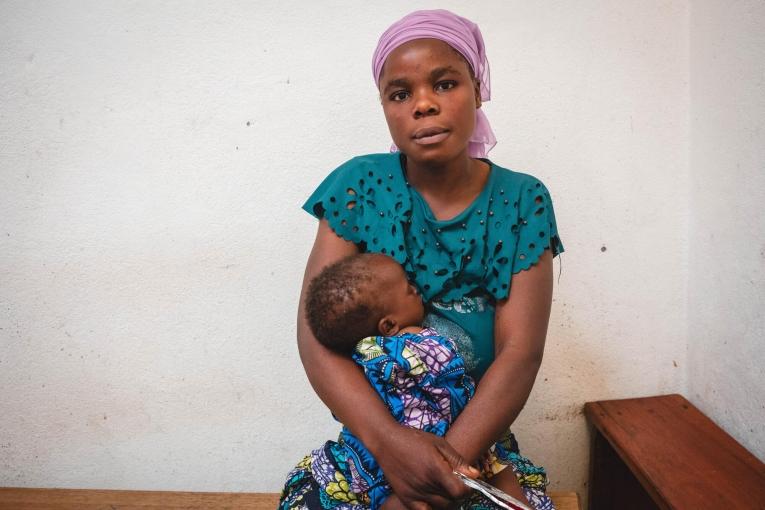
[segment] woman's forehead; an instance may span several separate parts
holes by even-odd
[[[472,76],[472,71],[466,59],[454,48],[447,43],[437,39],[426,38],[412,40],[402,44],[393,50],[386,59],[380,74],[380,86],[384,87],[383,78],[393,78],[385,75],[392,73],[421,72],[429,72],[433,69],[438,68],[454,67],[458,71],[466,71]]]

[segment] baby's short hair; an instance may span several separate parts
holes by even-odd
[[[374,296],[381,290],[374,287],[375,277],[370,261],[383,255],[366,253],[348,256],[324,268],[309,284],[306,299],[306,314],[309,325],[314,335],[321,344],[335,351],[346,354],[350,353],[361,339],[378,334],[378,322],[383,312]]]

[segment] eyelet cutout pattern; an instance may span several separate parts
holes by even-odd
[[[512,275],[530,267],[538,261],[545,249],[553,249],[553,256],[562,252],[549,193],[542,183],[534,177],[493,166],[487,187],[465,211],[450,221],[436,221],[422,198],[407,185],[401,170],[398,154],[378,154],[355,158],[333,172],[307,201],[304,208],[318,217],[327,219],[332,229],[341,237],[357,244],[362,251],[377,252],[390,255],[401,264],[426,301],[437,300],[447,302],[458,300],[477,288],[482,288],[498,299],[508,297]]]

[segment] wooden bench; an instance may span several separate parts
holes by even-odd
[[[179,510],[183,509],[236,510],[276,510],[279,495],[275,493],[226,493],[192,492],[136,491],[62,489],[0,488],[0,510]],[[557,510],[579,510],[578,495],[574,492],[552,492],[551,496],[555,503]]]
[[[585,404],[585,415],[594,426],[590,473],[589,510],[614,509],[629,510],[676,509],[765,509],[765,465],[679,394],[654,397],[592,402]]]

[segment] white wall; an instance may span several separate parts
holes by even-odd
[[[297,357],[293,325],[299,284],[316,223],[298,207],[329,169],[355,154],[386,150],[389,142],[368,67],[378,33],[413,8],[448,7],[476,20],[484,31],[492,67],[494,100],[484,105],[500,141],[492,156],[497,163],[540,176],[552,191],[566,250],[556,290],[545,362],[530,401],[515,429],[525,453],[548,468],[553,487],[586,491],[588,439],[581,409],[584,401],[684,391],[686,374],[688,211],[688,50],[686,1],[560,3],[396,1],[359,5],[348,0],[329,2],[2,2],[0,15],[0,485],[143,489],[275,491],[299,456],[337,433],[338,427],[309,388]]]
[[[689,280],[688,392],[691,400],[761,459],[765,460],[765,238],[765,71],[765,2],[752,0],[733,2],[694,2],[690,11],[691,75],[690,229]]]

